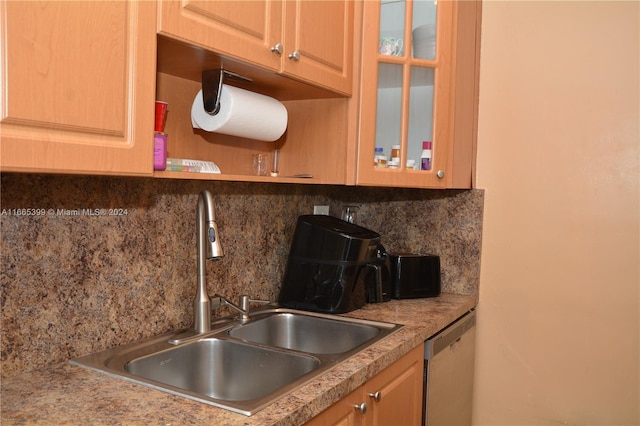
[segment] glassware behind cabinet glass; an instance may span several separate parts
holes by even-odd
[[[378,88],[377,93],[375,146],[384,148],[385,152],[390,152],[393,145],[401,144],[399,169],[421,169],[413,165],[420,164],[423,141],[431,141],[435,148],[437,144],[433,137],[434,105],[435,100],[434,91],[438,66],[436,51],[437,19],[437,6],[435,0],[416,0],[409,2],[393,0],[382,0],[380,4],[380,23],[379,34],[382,40],[389,37],[404,40],[404,51],[399,58],[393,58],[394,54],[378,56]],[[410,23],[412,28],[406,28],[404,23]]]

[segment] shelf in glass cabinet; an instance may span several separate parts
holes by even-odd
[[[407,65],[412,68],[420,68],[433,70],[431,75],[421,75],[412,81],[412,86],[416,87],[423,86],[428,86],[432,87],[434,84],[434,74],[437,69],[437,62],[432,60],[416,59],[412,58],[410,59],[399,57],[398,58],[383,55],[379,55],[378,66],[378,88],[400,88],[402,84],[404,72],[404,66]],[[379,65],[390,65],[381,67]]]

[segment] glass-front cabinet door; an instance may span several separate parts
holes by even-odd
[[[477,96],[461,98],[456,91],[456,61],[459,57],[458,47],[466,40],[459,40],[458,36],[472,38],[474,48],[477,34],[467,28],[464,34],[459,33],[458,22],[463,2],[444,0],[383,0],[378,2],[370,1],[364,3],[364,25],[360,127],[358,155],[357,184],[366,185],[442,188],[454,186],[453,168],[456,152],[454,145],[456,133],[456,102],[477,102]],[[464,172],[469,174],[468,185],[455,183],[460,187],[471,187],[471,163],[462,167],[457,166],[456,173]],[[472,57],[473,74],[476,78],[474,49],[470,51]],[[478,11],[474,9],[471,15],[475,25]]]

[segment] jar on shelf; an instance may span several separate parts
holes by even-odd
[[[397,160],[399,164],[400,160],[400,145],[392,145],[391,152],[391,160]]]
[[[377,147],[375,148],[374,159],[374,167],[384,168],[387,167],[387,157],[385,153],[384,152],[384,148],[382,147]]]

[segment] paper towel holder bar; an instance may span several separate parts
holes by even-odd
[[[204,109],[208,114],[213,115],[217,114],[220,109],[220,99],[223,82],[225,78],[232,80],[248,82],[252,82],[252,79],[220,68],[221,69],[205,70],[202,71],[202,89]]]

